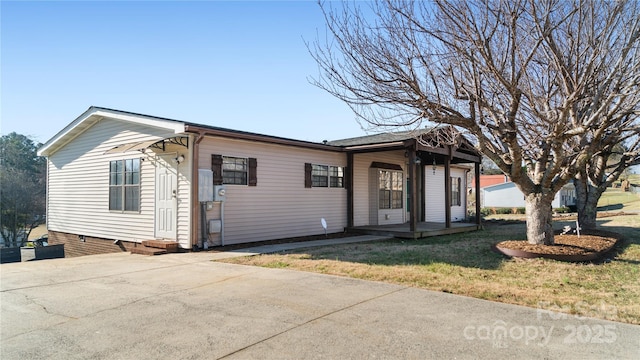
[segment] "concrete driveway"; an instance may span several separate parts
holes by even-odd
[[[214,253],[188,253],[148,257],[122,253],[1,265],[1,354],[2,359],[370,359],[474,359],[478,358],[585,359],[640,359],[640,326],[589,319],[581,319],[568,315],[388,284],[286,270],[251,267],[212,262]]]

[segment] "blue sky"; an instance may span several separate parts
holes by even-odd
[[[1,99],[1,134],[15,132],[33,136],[38,142],[45,142],[92,105],[247,131],[311,141],[319,141],[365,135],[347,105],[309,83],[309,78],[317,76],[318,70],[305,45],[305,41],[314,41],[318,35],[324,36],[324,19],[316,1],[204,1],[192,2],[106,1],[1,1]]]

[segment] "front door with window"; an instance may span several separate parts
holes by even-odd
[[[155,236],[158,238],[176,240],[177,204],[177,171],[176,166],[173,161],[174,156],[159,156],[156,168],[155,213]]]
[[[400,166],[396,165],[387,166],[394,169],[378,168],[370,168],[370,191],[370,225],[400,224],[405,222],[404,197],[404,175]]]

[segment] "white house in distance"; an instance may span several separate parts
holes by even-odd
[[[508,181],[506,182],[492,185],[481,188],[481,199],[482,207],[494,208],[510,208],[525,207],[525,199],[524,195],[514,182]],[[557,208],[575,205],[576,197],[575,187],[572,183],[568,183],[556,194],[552,203],[552,208]]]
[[[403,230],[394,233],[399,236],[418,237],[477,229],[480,223],[460,224],[466,217],[466,173],[473,170],[478,179],[481,157],[463,137],[458,144],[429,146],[434,132],[383,134],[325,143],[315,143],[252,133],[98,107],[91,107],[39,148],[39,154],[48,159],[47,196],[47,224],[50,244],[64,243],[67,256],[130,250],[141,247],[144,240],[169,241],[186,250],[259,241],[324,234],[324,223],[329,233],[375,229],[391,232],[396,230],[384,227],[403,225]]]

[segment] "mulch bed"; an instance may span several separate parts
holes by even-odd
[[[530,244],[526,241],[504,241],[494,245],[494,250],[505,255],[510,257],[531,258],[542,257],[561,261],[578,262],[584,262],[598,260],[614,248],[614,246],[622,239],[620,234],[598,230],[585,230],[578,238],[578,234],[555,234],[555,245],[536,245]]]

